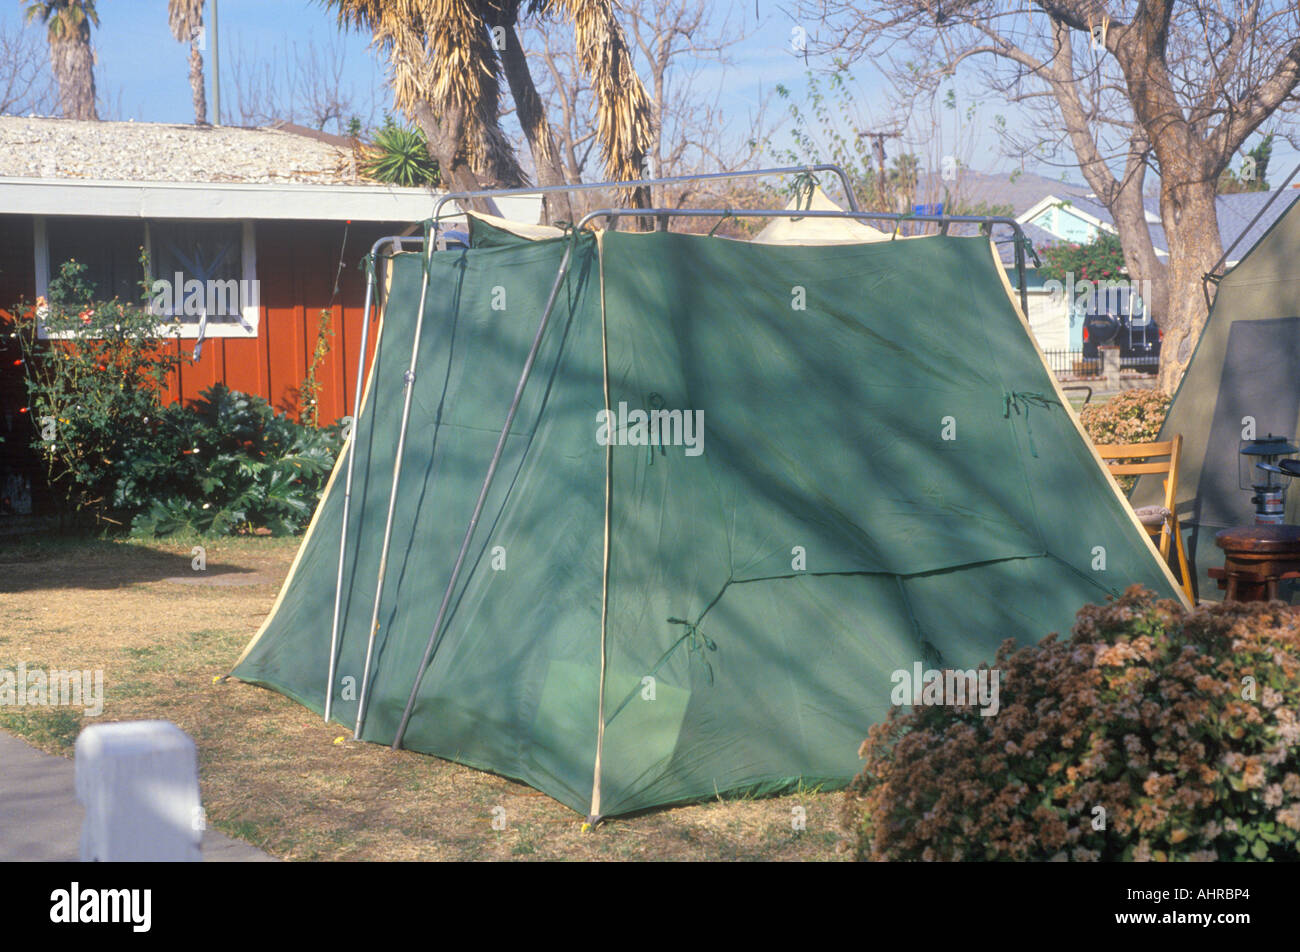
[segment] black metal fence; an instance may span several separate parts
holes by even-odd
[[[1098,358],[1084,359],[1082,351],[1062,350],[1045,350],[1044,354],[1052,371],[1060,378],[1099,377],[1102,371],[1102,361]]]
[[[1057,377],[1063,379],[1100,377],[1102,373],[1102,361],[1100,357],[1085,358],[1082,351],[1072,350],[1045,350],[1044,354],[1051,369]],[[1154,373],[1158,370],[1159,356],[1133,356],[1120,358],[1120,371]]]
[[[1154,374],[1158,371],[1159,360],[1159,356],[1139,356],[1133,357],[1121,358],[1121,370],[1127,370]]]

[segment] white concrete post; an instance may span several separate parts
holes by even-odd
[[[93,725],[81,732],[75,745],[75,777],[77,796],[86,809],[80,847],[81,861],[200,861],[204,822],[198,782],[197,752],[193,741],[175,725],[165,721],[141,721]]]
[[[1120,376],[1121,372],[1121,348],[1113,345],[1104,345],[1097,348],[1102,362],[1102,371],[1103,385],[1106,390],[1121,390]]]

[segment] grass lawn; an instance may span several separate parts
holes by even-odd
[[[842,858],[835,819],[841,795],[813,792],[773,799],[712,802],[609,821],[590,834],[581,832],[582,817],[528,786],[428,756],[350,740],[350,733],[278,694],[237,682],[213,683],[227,671],[270,609],[300,540],[249,538],[138,543],[96,538],[0,538],[0,668],[104,670],[105,710],[99,721],[162,718],[187,731],[198,747],[204,805],[211,825],[287,860],[447,860],[488,859],[825,860]],[[70,757],[77,732],[93,721],[78,709],[0,707],[0,727],[44,750]],[[206,551],[206,572],[191,569],[191,547],[202,544]],[[806,810],[806,831],[792,831],[793,807]],[[505,808],[506,830],[492,829],[495,807]]]

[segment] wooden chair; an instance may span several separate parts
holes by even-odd
[[[1169,441],[1146,443],[1099,445],[1095,448],[1107,463],[1110,471],[1114,476],[1164,474],[1165,497],[1163,506],[1146,506],[1135,509],[1135,514],[1153,540],[1158,539],[1158,548],[1162,558],[1169,562],[1171,547],[1176,553],[1184,591],[1194,604],[1195,598],[1182,535],[1176,512],[1178,471],[1182,442],[1181,434],[1177,434]],[[1116,462],[1122,460],[1142,460],[1139,462]],[[1152,459],[1156,457],[1165,457],[1164,461]]]

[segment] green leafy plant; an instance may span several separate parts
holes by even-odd
[[[965,216],[990,217],[1014,217],[1014,206],[1010,204],[989,203],[985,200],[971,202],[963,200],[953,201],[945,188],[945,211],[949,214]]]
[[[1274,136],[1271,132],[1263,138],[1256,147],[1248,151],[1239,174],[1230,168],[1224,169],[1217,184],[1217,190],[1219,194],[1259,191],[1269,191],[1267,175],[1271,157]]]
[[[261,531],[277,535],[296,533],[308,522],[343,442],[339,425],[322,429],[301,425],[272,410],[265,400],[217,385],[204,391],[192,407],[171,406],[162,414],[153,430],[130,449],[128,464],[117,486],[115,506],[136,513],[131,530],[136,535],[167,535],[181,530],[213,535]]]
[[[1037,271],[1046,279],[1054,279],[1064,282],[1068,273],[1073,273],[1076,281],[1129,280],[1119,236],[1102,231],[1089,243],[1067,243],[1039,249],[1042,265]]]
[[[859,860],[1296,860],[1300,858],[1300,636],[1296,615],[1283,603],[1228,603],[1190,611],[1134,586],[1119,600],[1082,609],[1068,641],[1051,635],[1035,646],[1002,645],[995,663],[1001,682],[998,714],[984,718],[976,706],[895,707],[886,721],[872,729],[860,752],[866,765],[848,790],[841,812]]]
[[[838,68],[823,81],[817,74],[809,73],[807,77],[807,109],[802,108],[794,101],[791,89],[783,84],[776,85],[777,95],[786,102],[792,124],[791,133],[793,147],[773,150],[773,156],[779,163],[791,165],[833,163],[845,170],[858,203],[862,208],[893,213],[897,211],[900,200],[910,209],[916,188],[919,169],[919,157],[909,153],[898,155],[882,177],[876,165],[868,137],[840,131],[846,119],[858,115],[851,88],[853,74],[842,68]],[[833,176],[827,187],[835,190],[840,184]]]
[[[440,183],[440,174],[437,162],[430,155],[425,134],[417,127],[400,126],[387,116],[385,123],[376,132],[372,143],[364,149],[361,170],[364,175],[381,182],[404,187],[435,186]]]
[[[168,375],[182,360],[160,335],[167,331],[146,305],[118,301],[96,302],[82,263],[72,260],[62,264],[45,297],[38,298],[34,305],[18,304],[15,330],[20,345],[29,401],[24,411],[32,414],[38,437],[34,445],[45,462],[48,480],[73,513],[92,514],[98,520],[115,521],[111,511],[112,488],[127,445],[139,437],[161,410],[161,399]],[[147,258],[141,253],[142,274],[147,273]],[[142,295],[147,303],[147,284],[142,280]]]

